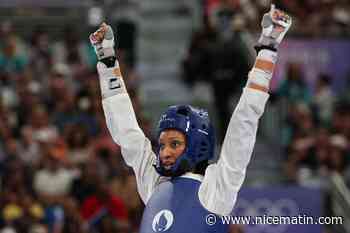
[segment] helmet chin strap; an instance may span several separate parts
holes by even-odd
[[[190,171],[189,168],[190,167],[188,161],[186,160],[181,160],[179,166],[178,164],[178,168],[174,171],[174,168],[173,170],[174,165],[169,169],[167,169],[161,164],[158,169],[156,165],[154,165],[154,166],[157,171],[164,176],[171,177],[175,177],[183,175],[185,173]]]

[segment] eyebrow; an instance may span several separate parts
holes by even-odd
[[[169,137],[169,139],[177,139],[181,140],[181,138],[180,137],[172,136],[174,137]]]
[[[167,138],[170,140],[177,140],[182,142],[186,141],[178,137],[174,136],[172,137]],[[158,141],[162,142],[164,140],[161,139]]]

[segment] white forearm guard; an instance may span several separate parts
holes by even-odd
[[[114,67],[108,68],[107,67],[104,63],[100,62],[97,63],[97,68],[99,76],[100,85],[102,98],[108,98],[108,97],[122,93],[126,93],[126,88],[120,70],[118,61],[116,61]]]

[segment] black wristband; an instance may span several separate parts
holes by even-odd
[[[101,59],[100,61],[104,63],[107,67],[108,68],[114,67],[115,65],[116,57],[112,56],[113,57],[109,57]]]
[[[272,51],[277,52],[277,49],[271,46],[261,45],[258,45],[254,46],[255,51],[256,49],[257,55],[261,50],[266,49]]]

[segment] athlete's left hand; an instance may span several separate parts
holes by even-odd
[[[262,32],[260,37],[259,42],[260,45],[269,46],[277,49],[278,46],[289,29],[292,23],[292,19],[288,14],[283,11],[276,9],[274,4],[272,4],[269,12],[265,14],[264,15],[261,24],[262,28]]]

